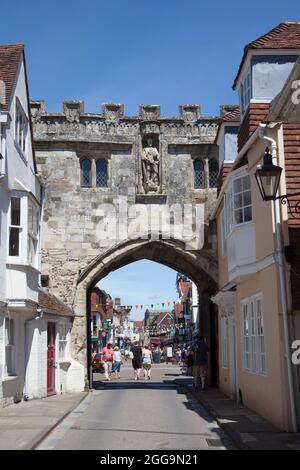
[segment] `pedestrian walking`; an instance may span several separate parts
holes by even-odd
[[[171,345],[167,347],[167,361],[165,362],[169,363],[171,361],[172,363],[173,353],[173,349]]]
[[[102,350],[102,357],[104,365],[104,369],[105,377],[107,381],[110,381],[110,377],[112,369],[113,357],[114,350],[111,342],[108,342],[106,348],[105,346]]]
[[[129,357],[129,351],[127,347],[126,346],[124,355],[125,357],[125,358],[126,363]]]
[[[132,357],[132,364],[134,371],[134,380],[138,380],[140,379],[140,375],[142,364],[142,349],[138,341],[136,341],[131,349]]]
[[[176,353],[176,361],[179,366],[181,362],[181,349],[179,348],[177,348]]]
[[[200,388],[202,392],[205,388],[207,373],[208,357],[207,357],[209,350],[207,345],[204,340],[203,336],[199,335],[198,334],[196,343],[194,349],[194,386],[195,390],[199,390]],[[201,389],[200,387],[201,384]]]
[[[193,366],[194,360],[193,353],[191,349],[189,349],[187,353],[186,359],[187,371],[187,376],[193,376]]]
[[[114,348],[113,359],[113,371],[115,374],[117,379],[120,379],[120,372],[122,360],[121,352],[117,346]]]
[[[151,367],[153,360],[152,353],[148,346],[145,346],[142,352],[143,362],[144,376],[145,380],[150,380],[151,376]]]

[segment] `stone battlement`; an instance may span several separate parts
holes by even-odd
[[[40,100],[38,101],[31,101],[31,112],[34,121],[42,116],[65,116],[68,121],[73,122],[79,122],[80,117],[86,117],[101,118],[107,121],[131,120],[138,121],[155,121],[159,120],[166,121],[178,120],[189,123],[198,121],[199,120],[215,120],[219,118],[215,116],[205,116],[201,114],[201,108],[199,104],[185,104],[179,105],[179,116],[161,116],[161,109],[160,105],[148,104],[141,104],[139,107],[139,114],[134,116],[128,116],[124,115],[124,104],[116,103],[103,103],[101,106],[101,113],[86,113],[84,110],[84,101],[78,100],[74,100],[62,101],[62,113],[47,113],[45,101]],[[221,115],[222,111],[223,106],[221,108]]]

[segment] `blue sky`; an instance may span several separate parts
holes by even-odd
[[[158,308],[157,303],[173,301],[178,299],[178,294],[175,287],[176,276],[177,272],[169,268],[148,260],[141,260],[124,267],[110,274],[101,280],[98,286],[108,292],[113,298],[117,297],[121,298],[122,305],[132,305],[133,307],[131,314],[132,319],[143,319],[146,304],[154,304],[154,308]],[[143,309],[140,308],[136,309],[136,304],[143,305]],[[168,309],[167,304],[164,309]]]
[[[0,9],[0,43],[23,42],[26,47],[27,67],[31,99],[44,99],[50,112],[61,111],[61,101],[71,99],[84,99],[86,112],[99,112],[102,102],[119,102],[125,104],[125,115],[137,115],[139,103],[161,104],[162,115],[178,115],[178,104],[200,103],[203,115],[218,115],[220,103],[236,104],[237,98],[231,87],[240,62],[245,44],[268,31],[282,21],[300,21],[300,0],[253,0],[247,3],[236,0],[216,0],[212,1],[190,0],[90,0],[86,1],[54,0],[50,2],[14,0],[2,2]],[[151,303],[176,296],[174,285],[176,272],[144,260],[112,274],[103,281],[103,286],[114,296],[121,296],[123,304],[144,304]]]
[[[198,0],[91,0],[84,2],[65,0],[52,0],[48,2],[16,0],[12,2],[1,2],[0,43],[24,42],[26,46],[27,64],[31,99],[46,99],[49,112],[61,110],[61,102],[66,99],[84,99],[86,112],[99,112],[101,102],[124,102],[126,114],[137,114],[139,103],[150,103],[161,104],[163,115],[177,115],[178,105],[184,103],[201,103],[203,114],[210,115],[218,114],[220,103],[236,103],[236,97],[231,86],[241,58],[244,45],[284,20],[295,21],[300,19],[300,2],[295,0],[251,1],[248,5],[236,0],[205,2]]]

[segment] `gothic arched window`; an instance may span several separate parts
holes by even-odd
[[[107,160],[103,159],[99,159],[96,163],[96,187],[107,187],[108,183],[108,167]]]
[[[194,185],[195,189],[200,189],[205,187],[205,182],[204,165],[202,160],[200,159],[198,159],[194,161]]]
[[[82,160],[81,161],[81,186],[84,187],[91,187],[91,161],[88,159],[84,159]]]
[[[212,188],[217,187],[218,178],[219,170],[218,162],[214,159],[209,162],[209,187]]]

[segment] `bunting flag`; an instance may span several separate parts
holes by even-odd
[[[175,306],[176,304],[181,302],[182,304],[182,299],[177,299],[179,300],[171,300],[159,302],[155,304],[154,303],[150,304],[136,304],[135,307],[136,310],[141,309],[152,308],[150,309],[159,308],[163,308],[163,309],[168,306],[169,308],[171,305]],[[190,298],[186,298],[186,302],[187,301],[191,303],[193,302],[193,300],[190,296]],[[131,309],[133,307],[131,306],[126,306],[125,308]]]

